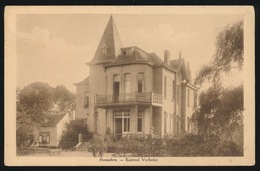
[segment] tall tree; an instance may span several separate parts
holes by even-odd
[[[216,49],[212,60],[208,64],[204,65],[197,75],[195,79],[195,85],[203,85],[206,81],[211,85],[210,88],[200,94],[199,99],[199,107],[192,117],[198,121],[199,129],[199,133],[215,133],[221,135],[231,135],[236,130],[240,130],[243,126],[243,86],[239,85],[238,87],[228,88],[223,88],[221,80],[221,73],[226,73],[230,71],[235,68],[241,70],[243,65],[244,58],[243,37],[243,21],[239,21],[235,23],[228,25],[220,32],[216,38]]]
[[[239,21],[235,23],[227,25],[218,35],[216,38],[215,44],[216,48],[213,58],[208,64],[204,65],[197,75],[195,79],[195,84],[200,85],[204,83],[206,81],[212,82],[218,84],[220,83],[220,73],[223,72],[228,72],[233,68],[235,68],[242,69],[244,58],[244,40],[243,21]]]
[[[46,113],[47,112],[51,110],[53,106],[53,88],[48,85],[49,84],[39,82],[35,82],[25,87],[21,90],[18,93],[17,110],[20,112],[26,113],[34,122],[39,123]]]
[[[61,111],[68,111],[75,110],[75,95],[66,88],[65,86],[61,85],[59,86],[57,86],[54,90],[54,103],[58,106],[58,110]]]

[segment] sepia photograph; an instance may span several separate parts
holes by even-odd
[[[58,6],[8,6],[5,10],[5,165],[12,166],[153,166],[164,166],[255,165],[255,91],[254,62],[255,58],[254,31],[254,9],[249,6],[199,6],[195,7],[187,6],[174,7],[170,6],[87,6]]]

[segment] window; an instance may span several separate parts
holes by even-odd
[[[187,117],[187,127],[188,133],[190,130],[190,119],[191,118]]]
[[[103,54],[106,54],[107,53],[107,49],[105,48],[102,49]]]
[[[139,112],[138,110],[137,124],[137,132],[142,132],[143,118],[143,112],[141,109]]]
[[[115,119],[120,119],[118,124],[120,124],[115,126],[120,128],[120,132],[130,132],[130,112],[128,111],[115,111],[114,113]]]
[[[166,135],[167,131],[167,114],[168,113],[164,112],[164,132]]]
[[[130,77],[130,73],[126,73],[125,75],[124,73],[124,89],[125,93],[130,93],[131,89],[131,84],[130,79],[131,81]]]
[[[124,128],[124,132],[130,132],[130,115],[129,111],[125,111],[123,115],[124,119],[124,123],[123,128]]]
[[[179,134],[181,130],[180,118],[181,117],[177,115],[176,128],[177,126],[177,134]]]
[[[144,92],[144,73],[138,73],[138,79],[137,77],[138,81],[138,92],[140,93]]]
[[[174,80],[172,83],[173,91],[172,97],[173,95],[172,99],[175,100],[176,100],[176,82]]]
[[[89,106],[89,98],[87,94],[87,92],[85,92],[84,99],[84,108],[88,108]]]
[[[164,96],[166,99],[167,95],[167,79],[168,78],[164,77]]]
[[[173,132],[173,114],[171,112],[169,120],[171,122],[169,123],[170,125],[169,124],[170,134],[174,133]]]
[[[131,55],[132,54],[132,50],[131,49],[127,49],[129,50],[126,50],[126,55]]]
[[[189,108],[190,104],[190,91],[191,90],[187,89],[187,105]]]
[[[130,132],[130,118],[124,118],[124,132]]]
[[[179,102],[179,101],[180,96],[179,98],[180,91],[180,85],[177,85],[177,102]]]
[[[119,100],[120,86],[120,76],[118,75],[114,75],[113,91],[114,96],[113,94],[113,100],[114,102],[118,102],[120,99]]]
[[[46,144],[50,143],[50,132],[40,132],[39,135],[39,139],[40,143]]]

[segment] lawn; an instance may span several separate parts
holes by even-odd
[[[23,148],[21,149],[17,149],[17,156],[25,156],[38,157],[42,157],[46,156],[46,157],[50,156],[65,157],[93,157],[92,153],[87,151],[65,151],[57,149],[53,149],[39,148]],[[112,153],[104,153],[103,157],[112,157]]]

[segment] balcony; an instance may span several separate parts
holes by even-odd
[[[147,105],[151,104],[156,105],[161,105],[162,101],[162,99],[161,95],[151,92],[141,92],[143,93],[136,92],[132,92],[130,93],[115,94],[109,95],[96,95],[95,102],[97,106],[112,106],[116,105],[133,104],[140,104]]]

